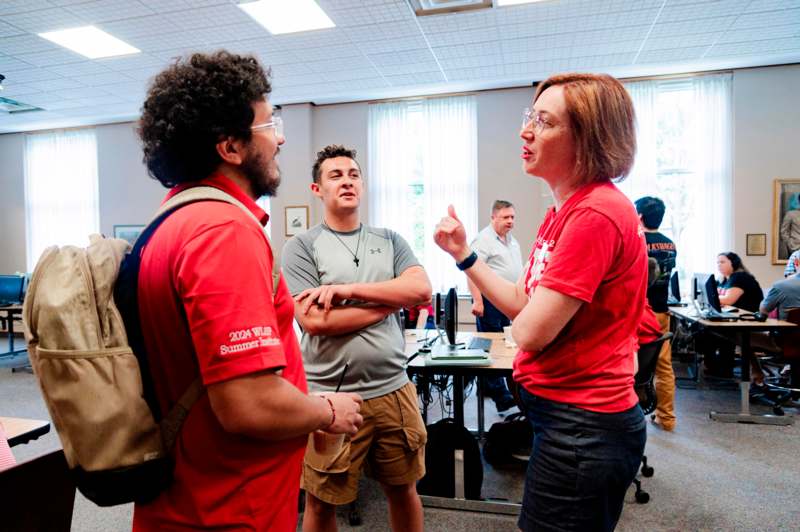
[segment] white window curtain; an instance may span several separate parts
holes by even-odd
[[[465,276],[457,270],[452,259],[434,244],[433,235],[435,225],[447,212],[447,205],[453,204],[470,238],[475,235],[477,228],[477,135],[476,101],[473,95],[371,105],[369,115],[369,170],[367,186],[370,203],[370,224],[391,229],[399,233],[409,242],[428,273],[434,291],[442,292],[456,285],[460,293],[467,292]],[[422,185],[420,204],[415,211],[410,207],[408,189],[413,184]],[[421,219],[411,216],[411,212],[419,212]]]
[[[729,250],[732,242],[732,182],[731,77],[729,73],[696,77],[676,82],[659,80],[632,82],[625,85],[633,100],[637,117],[637,153],[634,167],[630,176],[618,186],[633,201],[645,195],[661,197],[668,206],[663,224],[664,232],[674,240],[678,249],[678,265],[682,278],[697,272],[715,273],[716,254]],[[666,106],[660,97],[664,91],[686,91],[688,105],[677,121],[669,115],[680,111]],[[659,164],[659,159],[670,159],[664,155],[671,150],[683,150],[686,154],[681,172],[674,172],[665,163]],[[676,125],[687,130],[678,138],[665,130]],[[682,145],[668,145],[672,141]]]
[[[96,137],[94,128],[62,131],[54,131],[27,135],[25,147],[25,199],[27,258],[28,271],[32,271],[41,254],[46,247],[53,245],[88,245],[88,235],[99,232],[99,211]]]

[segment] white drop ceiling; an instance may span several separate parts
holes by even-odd
[[[274,91],[270,99],[277,104],[312,102],[320,104],[526,85],[561,71],[601,71],[624,77],[794,63],[800,63],[800,0],[551,0],[533,4],[430,16],[416,17],[406,0],[317,0],[337,27],[318,31],[273,36],[229,0],[0,0],[0,74],[7,76],[0,96],[44,109],[36,112],[0,113],[0,133],[131,120],[137,118],[149,79],[178,55],[222,48],[241,53],[253,53],[272,68]],[[143,51],[138,55],[90,60],[39,37],[37,33],[92,24]]]

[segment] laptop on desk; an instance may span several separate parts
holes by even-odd
[[[708,307],[704,310],[700,311],[700,315],[705,319],[712,321],[738,321],[739,317],[737,314],[729,312],[723,312],[719,298],[716,279],[713,275],[709,275],[704,285],[706,300]]]

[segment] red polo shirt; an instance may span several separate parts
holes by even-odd
[[[138,290],[142,326],[157,394],[163,411],[168,411],[199,373],[205,386],[270,369],[282,369],[282,376],[305,394],[307,390],[300,349],[292,327],[294,304],[282,278],[274,300],[272,279],[273,255],[263,230],[237,206],[217,201],[204,201],[184,206],[163,222],[143,251]],[[176,464],[174,483],[152,503],[135,505],[133,530],[296,530],[297,501],[306,437],[273,442],[225,432],[213,412],[206,393],[191,410],[179,434],[174,451]],[[268,217],[234,182],[219,174],[195,184],[212,185],[236,197],[265,225]],[[185,186],[170,190],[168,198]]]
[[[624,411],[638,403],[633,387],[636,334],[645,300],[647,277],[647,257],[643,232],[632,203],[611,183],[596,183],[582,187],[557,210],[550,208],[540,228],[525,273],[526,290],[529,296],[540,285],[583,301],[577,312],[552,343],[540,352],[519,351],[514,362],[514,379],[531,393],[550,400],[569,404],[591,411],[614,413]]]

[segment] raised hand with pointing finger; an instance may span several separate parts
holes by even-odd
[[[437,225],[434,232],[434,240],[438,246],[453,257],[457,262],[461,262],[470,254],[470,250],[466,240],[466,232],[463,225],[457,216],[453,205],[448,205],[448,216],[443,217]]]

